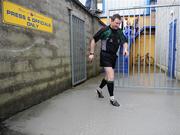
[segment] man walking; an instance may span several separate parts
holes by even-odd
[[[100,66],[102,66],[104,68],[105,72],[105,76],[102,80],[99,86],[96,90],[99,98],[104,98],[102,91],[102,89],[106,84],[107,86],[110,97],[110,102],[112,105],[117,107],[120,106],[120,105],[116,99],[114,97],[114,70],[117,56],[116,54],[118,50],[120,45],[123,45],[124,49],[123,50],[123,55],[128,55],[128,47],[127,40],[124,35],[122,29],[119,29],[120,24],[121,22],[121,18],[119,14],[114,14],[111,18],[111,22],[109,26],[107,26],[99,30],[93,37],[90,43],[90,50],[89,59],[91,62],[94,58],[94,53],[96,42],[99,40],[101,40],[101,44],[100,61]]]

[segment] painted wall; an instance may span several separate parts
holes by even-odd
[[[151,55],[148,55],[154,59],[155,55],[154,51],[155,52],[154,48],[155,50],[155,34],[152,34],[150,39],[150,35],[148,34],[144,36],[144,34],[141,34],[140,39],[139,41],[139,37],[137,37],[135,43],[133,43],[131,48],[130,55],[130,65],[132,69],[133,62],[136,66],[137,64],[138,59],[138,55],[139,55],[144,58],[144,56],[148,53]]]
[[[160,67],[166,71],[167,71],[168,63],[168,57],[169,39],[169,24],[175,19],[177,19],[177,29],[176,38],[177,36],[176,43],[176,63],[176,67],[175,65],[176,71],[176,76],[179,80],[180,78],[180,41],[180,7],[167,7],[165,8],[159,8],[159,10],[157,10],[156,21],[156,27],[157,25],[156,34],[156,42],[155,40],[156,46],[156,50],[160,50],[158,54],[157,53],[158,58],[157,59],[157,63],[159,66]],[[162,5],[167,4],[180,4],[180,0],[158,0],[158,4]],[[161,63],[160,61],[161,59]]]
[[[150,17],[149,15],[147,16],[145,15],[143,16],[138,17],[141,19],[139,19],[140,21],[140,27],[142,28],[144,26],[155,26],[155,12],[152,12]],[[131,25],[135,24],[134,23],[135,18],[139,16],[135,16],[135,17],[133,16],[129,16],[128,19]],[[106,18],[101,18],[101,21],[106,24],[108,24],[108,20],[107,22],[108,19]],[[127,17],[126,15],[125,17]],[[151,18],[151,22],[150,20]]]
[[[149,4],[148,0],[103,0],[104,14],[103,12],[102,17],[108,16],[108,12],[106,12],[110,9],[117,9],[130,7],[139,6],[143,6]],[[130,13],[126,11],[125,11],[119,13],[122,15],[125,15]],[[143,12],[143,10],[135,10],[135,14],[136,13],[138,14]],[[119,10],[115,11],[116,13],[120,11],[117,11]],[[110,13],[110,15],[115,13],[112,13],[114,12]],[[134,11],[131,13],[134,14]]]

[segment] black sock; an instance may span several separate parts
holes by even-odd
[[[114,81],[108,81],[107,84],[107,86],[109,93],[110,96],[114,96],[113,91],[114,93]]]
[[[107,84],[107,81],[103,78],[100,85],[99,84],[99,88],[103,89],[102,88]]]

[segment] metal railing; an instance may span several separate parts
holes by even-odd
[[[118,13],[122,16],[124,25],[122,25],[122,29],[124,29],[124,33],[128,39],[129,51],[130,53],[128,57],[122,56],[122,52],[120,52],[117,62],[116,71],[117,71],[116,75],[117,87],[135,87],[158,88],[163,88],[180,89],[180,85],[178,73],[180,74],[180,66],[179,59],[180,55],[179,51],[180,47],[179,33],[180,25],[179,21],[180,21],[179,15],[180,9],[180,5],[151,5],[149,6],[141,6],[124,8],[116,9],[109,9],[107,19],[109,20],[110,16],[116,13]]]

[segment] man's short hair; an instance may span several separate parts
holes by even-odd
[[[117,19],[121,20],[121,16],[118,14],[114,14],[111,18],[112,22],[113,21],[117,18]]]

